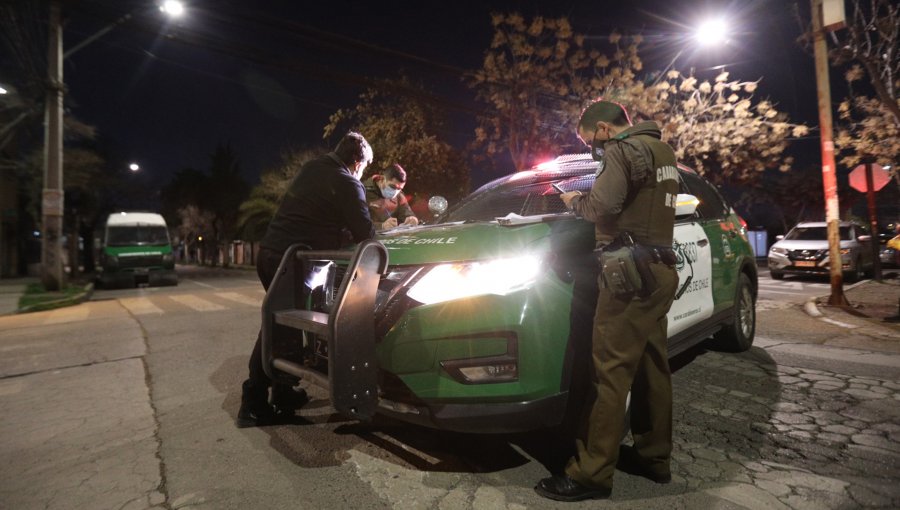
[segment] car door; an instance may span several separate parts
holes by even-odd
[[[710,271],[712,279],[709,286],[712,297],[714,314],[729,310],[733,304],[739,268],[738,249],[732,245],[741,241],[739,237],[740,225],[733,221],[730,208],[712,184],[695,174],[684,173],[683,178],[688,190],[700,200],[697,211],[699,216],[698,222],[702,227],[707,237],[711,266]]]
[[[704,321],[712,315],[714,307],[712,292],[712,253],[708,236],[698,209],[693,215],[683,218],[676,218],[674,233],[673,248],[676,253],[676,268],[678,272],[679,280],[674,301],[668,315],[668,337],[670,338]],[[685,186],[684,172],[680,172],[682,176],[680,193],[693,193]]]

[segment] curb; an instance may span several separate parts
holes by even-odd
[[[58,300],[40,303],[23,308],[19,308],[14,313],[27,313],[50,310],[79,304],[90,299],[94,290],[94,283],[90,282],[84,286],[82,292],[71,297]]]
[[[803,310],[810,316],[815,318],[819,318],[825,315],[816,307],[816,301],[819,298],[814,297],[809,299],[805,302],[803,306]]]

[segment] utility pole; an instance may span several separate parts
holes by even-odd
[[[840,252],[840,224],[833,136],[833,129],[827,48],[823,18],[823,0],[812,0],[812,19],[820,131],[821,138],[822,172],[826,212],[827,232],[829,244],[829,259],[831,290],[828,305],[849,305],[843,292],[842,258]]]
[[[64,275],[62,255],[62,232],[64,201],[63,184],[63,97],[64,93],[61,10],[59,0],[54,0],[50,2],[48,68],[48,87],[45,110],[45,132],[44,177],[42,200],[42,281],[46,290],[59,290],[64,284]]]

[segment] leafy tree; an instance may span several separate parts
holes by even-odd
[[[839,106],[838,112],[840,121],[835,142],[841,154],[841,164],[851,167],[865,161],[871,161],[893,166],[892,175],[899,186],[900,176],[896,159],[900,151],[900,57],[900,5],[886,0],[872,0],[865,4],[860,0],[851,0],[851,10],[846,29],[833,33],[838,47],[830,53],[834,65],[849,67],[844,76],[850,87],[850,94]],[[874,95],[863,94],[856,82],[862,82],[865,77]]]
[[[490,47],[485,53],[482,68],[472,72],[468,85],[476,91],[476,97],[490,108],[477,118],[479,124],[475,132],[475,144],[494,160],[508,155],[515,168],[524,168],[541,159],[557,154],[561,146],[572,142],[572,119],[577,116],[580,101],[600,85],[599,81],[592,86],[591,70],[610,65],[611,59],[585,47],[585,37],[574,33],[568,20],[536,17],[529,23],[520,15],[494,13],[491,18],[494,34]],[[628,66],[618,72],[631,72]]]
[[[584,36],[574,33],[566,18],[552,20],[537,18],[528,23],[518,14],[495,14],[492,19],[495,35],[480,70],[476,71],[470,84],[491,109],[480,120],[475,139],[491,157],[508,153],[518,169],[569,147],[580,147],[572,127],[580,112],[593,98],[604,97],[627,105],[634,121],[655,120],[662,126],[664,140],[672,144],[678,157],[717,183],[754,181],[765,168],[789,169],[791,160],[783,156],[789,137],[806,135],[807,127],[791,123],[771,102],[753,98],[758,82],[731,81],[725,71],[710,81],[674,70],[654,81],[642,74],[644,68],[638,52],[643,39],[640,35],[628,37],[614,31],[608,38],[609,49],[606,53],[586,46]]]
[[[368,89],[359,96],[359,103],[353,108],[339,110],[333,114],[323,133],[328,138],[343,134],[345,127],[361,132],[372,145],[375,156],[374,162],[367,171],[367,175],[381,172],[393,163],[398,163],[408,172],[408,182],[404,190],[418,198],[425,198],[433,194],[440,194],[452,199],[461,197],[468,191],[469,183],[468,169],[461,155],[446,142],[436,135],[444,123],[437,106],[427,100],[427,95],[421,87],[413,84],[405,76],[397,80],[389,80]]]
[[[284,195],[303,163],[325,152],[322,148],[307,148],[305,149],[292,149],[285,152],[282,156],[280,164],[262,174],[260,183],[251,190],[250,197],[241,204],[239,210],[238,228],[244,238],[251,241],[261,240]]]
[[[192,169],[184,169],[178,172],[163,189],[161,195],[164,213],[170,218],[177,216],[180,231],[184,230],[192,233],[197,230],[199,224],[205,229],[196,235],[204,235],[204,244],[209,243],[205,254],[212,265],[216,265],[219,255],[237,234],[239,207],[249,194],[249,186],[241,175],[237,157],[229,144],[220,144],[210,156],[210,168],[208,174]],[[185,217],[185,211],[191,212]],[[198,217],[204,219],[195,221]],[[229,263],[226,257],[225,264]],[[184,237],[189,240],[194,238]],[[183,223],[192,220],[187,224]]]

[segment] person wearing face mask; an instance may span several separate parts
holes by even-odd
[[[375,231],[367,206],[365,190],[360,180],[364,171],[373,159],[373,151],[366,139],[360,133],[350,132],[341,139],[334,151],[313,159],[303,164],[284,196],[261,242],[257,260],[257,273],[264,288],[268,290],[284,254],[291,245],[300,243],[312,250],[336,250],[344,247],[351,241],[357,243],[374,237]],[[241,406],[235,423],[240,428],[272,424],[281,414],[270,402],[269,390],[272,385],[262,366],[261,333],[257,338],[249,363],[249,377],[243,382]],[[305,391],[299,389],[288,395],[271,396],[273,403],[285,398],[301,405],[306,399]]]
[[[407,175],[404,169],[398,164],[394,163],[387,168],[381,175],[377,174],[365,181],[366,197],[370,214],[377,230],[385,230],[393,228],[399,225],[416,225],[420,222],[411,209],[405,196],[402,191],[406,183]]]
[[[627,286],[615,278],[615,264],[602,264],[598,278],[599,294],[595,311],[591,359],[596,396],[582,429],[587,433],[576,440],[576,455],[569,460],[564,472],[541,480],[534,490],[542,496],[561,501],[608,498],[611,494],[615,468],[642,476],[658,483],[671,482],[670,459],[672,448],[672,386],[667,351],[667,313],[674,299],[678,280],[672,248],[676,198],[679,188],[674,151],[661,138],[660,130],[653,121],[633,125],[624,107],[611,101],[597,100],[584,110],[577,127],[577,135],[586,144],[599,164],[598,173],[589,194],[569,192],[559,195],[568,208],[595,225],[595,239],[602,261],[627,262],[629,256],[641,272],[638,284],[633,278]],[[626,400],[629,390],[631,394],[630,427],[634,441],[632,446],[620,446],[625,424]]]

